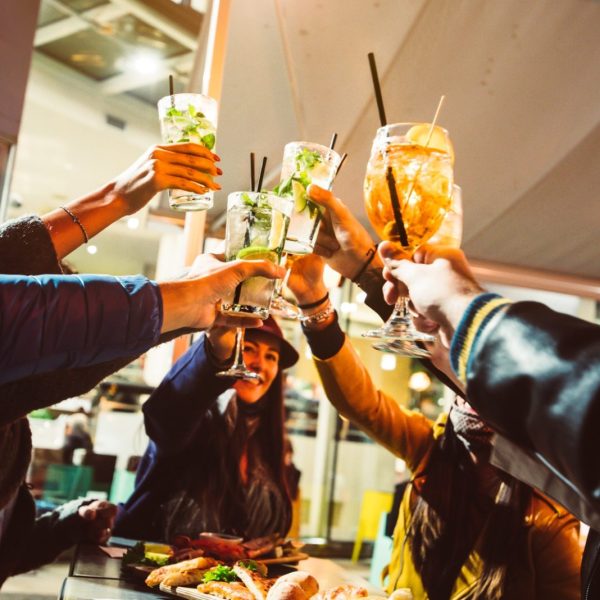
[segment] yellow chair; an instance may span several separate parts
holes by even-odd
[[[383,492],[372,490],[366,490],[363,495],[360,512],[357,532],[352,554],[352,561],[357,562],[359,558],[362,544],[364,540],[373,541],[377,538],[379,522],[382,513],[386,513],[390,511],[393,499],[393,493],[389,492]]]

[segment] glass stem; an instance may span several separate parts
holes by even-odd
[[[231,368],[245,368],[242,351],[243,347],[245,330],[241,327],[237,327],[236,332],[235,349],[234,362]]]

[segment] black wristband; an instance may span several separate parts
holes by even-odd
[[[324,302],[329,298],[329,292],[326,292],[325,296],[320,299],[317,301],[307,304],[299,304],[298,307],[303,310],[305,309],[309,309],[314,308],[318,306]]]
[[[377,245],[372,246],[367,252],[367,258],[361,268],[352,280],[352,282],[357,283],[363,274],[369,266],[373,260],[377,252]]]
[[[58,207],[63,210],[72,220],[76,225],[78,225],[83,235],[85,243],[88,243],[89,237],[86,230],[80,220],[71,210],[64,206]]]

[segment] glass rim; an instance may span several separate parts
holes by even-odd
[[[338,160],[341,160],[341,155],[337,151],[333,150],[328,146],[323,145],[316,142],[300,141],[292,141],[285,144],[284,149],[284,155],[288,146],[296,145],[297,146],[303,146],[308,148],[320,150],[323,154],[327,154],[332,155],[338,158]]]
[[[391,123],[381,126],[377,130],[377,135],[385,133],[390,129],[396,127],[404,126],[408,128],[422,125],[431,126],[431,122],[397,122],[395,123]],[[443,132],[449,138],[450,136],[448,130],[440,125],[435,124],[435,127]]]
[[[180,92],[182,93],[169,94],[162,97],[158,100],[157,105],[158,109],[166,101],[171,102],[170,98],[175,98],[187,96],[199,97],[205,101],[211,102],[218,106],[218,103],[216,99],[210,96],[201,93],[187,92]]]
[[[246,194],[252,198],[258,197],[260,194],[273,202],[269,207],[272,210],[281,210],[281,204],[288,205],[290,214],[284,211],[281,211],[289,217],[293,209],[294,201],[292,197],[279,195],[271,191],[251,192],[253,191],[236,191],[228,193],[227,197],[227,209],[234,206],[241,206],[242,208],[247,205],[242,203],[238,204],[243,194]],[[273,206],[278,203],[280,206]],[[246,207],[250,210],[250,206]]]

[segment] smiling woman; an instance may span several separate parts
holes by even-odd
[[[202,531],[216,531],[251,538],[276,533],[286,535],[291,523],[291,502],[286,482],[286,470],[294,467],[284,461],[284,418],[281,370],[294,365],[299,355],[284,338],[277,323],[270,317],[258,329],[248,329],[243,351],[247,367],[259,375],[257,380],[232,382],[215,376],[232,354],[234,333],[231,329],[215,327],[194,344],[174,366],[144,406],[145,422],[150,441],[138,470],[135,490],[120,512],[115,528],[116,534],[141,539],[171,540],[177,535],[195,535]]]

